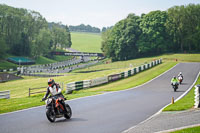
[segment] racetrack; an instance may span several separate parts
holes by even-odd
[[[68,104],[71,106],[73,113],[71,120],[64,120],[64,118],[57,119],[57,122],[51,124],[47,119],[45,113],[45,106],[41,106],[39,107],[21,111],[12,113],[4,114],[0,115],[0,132],[3,133],[45,133],[65,132],[70,133],[119,133],[143,121],[148,118],[154,114],[167,104],[171,102],[171,97],[177,98],[181,95],[192,85],[196,78],[200,70],[200,63],[180,63],[172,69],[166,73],[148,83],[138,87],[124,91],[108,93],[105,94],[68,101]],[[178,91],[174,93],[170,83],[170,81],[173,76],[178,74],[181,70],[184,76],[184,80],[182,85],[180,85]]]

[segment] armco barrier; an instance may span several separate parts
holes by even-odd
[[[8,99],[10,98],[10,91],[9,90],[7,91],[0,91],[0,99],[5,99],[3,98]]]
[[[75,90],[78,90],[83,89],[83,81],[77,81],[79,82],[75,82]]]
[[[124,75],[125,78],[128,77],[128,72],[127,71],[123,73],[125,73],[125,77]]]
[[[120,73],[121,75],[121,79],[125,78],[125,72]]]
[[[194,102],[195,100],[194,107],[196,108],[200,108],[200,85],[196,85],[195,88],[195,95]]]
[[[75,90],[80,90],[84,88],[90,88],[91,86],[91,80],[83,80],[85,81],[81,81],[69,83],[67,84],[67,88],[66,92],[67,94],[71,93]]]
[[[109,83],[111,81],[115,81],[121,79],[121,74],[112,74],[114,75],[109,75],[108,78]],[[126,77],[126,72],[125,75]]]
[[[108,77],[106,76],[104,77],[98,78],[90,80],[91,86],[91,87],[95,86],[109,82],[108,81]]]
[[[107,76],[94,79],[81,81],[69,83],[67,85],[66,92],[67,94],[71,93],[75,90],[79,90],[81,89],[88,88],[99,85],[104,84],[106,83],[115,81],[121,79],[134,75],[142,71],[146,70],[155,66],[161,63],[162,63],[162,59],[157,60],[153,61],[148,64],[145,64],[127,71],[119,73],[120,74],[114,74]]]

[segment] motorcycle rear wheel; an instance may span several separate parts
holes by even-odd
[[[64,114],[64,116],[66,119],[70,119],[72,115],[72,112],[70,106],[67,104],[65,104],[65,105],[67,112],[68,113]]]
[[[176,92],[176,88],[174,88],[174,92]]]

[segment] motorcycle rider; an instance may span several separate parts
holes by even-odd
[[[181,71],[178,75],[179,78],[181,76],[183,80],[183,76]]]
[[[177,76],[173,76],[173,78],[171,80],[171,85],[175,84],[173,83],[178,84],[179,80],[175,77]]]
[[[65,107],[64,99],[65,99],[62,93],[62,91],[59,84],[55,83],[54,79],[50,79],[48,80],[48,84],[49,86],[47,87],[47,91],[45,95],[42,99],[42,101],[46,100],[49,94],[51,94],[52,97],[55,98],[56,103],[56,107],[60,106],[59,105],[60,102],[61,104],[60,108],[61,106],[62,110],[63,108],[66,113],[67,111]]]

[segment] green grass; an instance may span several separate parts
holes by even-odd
[[[8,69],[17,67],[19,65],[14,64],[4,60],[0,60],[0,69]]]
[[[68,99],[72,99],[80,97],[82,97],[104,93],[106,91],[114,91],[128,89],[129,87],[133,87],[146,82],[146,81],[150,80],[175,65],[175,63],[164,63],[162,64],[157,66],[151,69],[152,70],[147,70],[136,75],[132,77],[109,84],[89,89],[77,91],[73,92],[73,94],[67,95]],[[0,109],[0,113],[10,112],[13,111],[31,107],[42,105],[45,104],[39,102],[43,96],[45,94],[41,94],[34,96],[28,97],[28,88],[20,88],[21,85],[21,87],[23,86],[28,87],[27,85],[31,83],[32,87],[36,87],[37,83],[41,82],[44,84],[41,86],[45,86],[46,83],[45,78],[40,78],[36,79],[29,79],[18,81],[13,81],[6,87],[12,86],[18,82],[19,86],[19,88],[16,84],[16,88],[12,89],[11,94],[11,99],[4,100],[0,100],[0,104],[1,108]],[[153,74],[149,74],[153,72],[156,72]],[[148,76],[143,76],[145,75],[150,75]],[[141,77],[146,77],[145,79]],[[62,80],[57,80],[57,81],[61,81]],[[61,79],[61,77],[57,77],[59,78]],[[18,93],[21,92],[20,94]]]
[[[145,63],[161,57],[165,57],[163,64],[161,64],[155,67],[140,73],[128,78],[93,88],[82,90],[72,94],[66,96],[70,99],[92,95],[100,94],[105,92],[108,91],[114,91],[126,89],[139,85],[146,82],[159,75],[165,71],[172,67],[177,63],[179,63],[179,60],[178,62],[174,61],[175,60],[170,58],[176,57],[183,58],[182,62],[183,61],[189,62],[195,58],[200,56],[198,55],[193,55],[190,59],[185,57],[185,55],[180,54],[176,54],[176,56],[170,55],[164,55],[157,57],[144,58],[131,60],[128,61],[110,62],[107,65],[105,62],[98,65],[75,71],[71,73],[69,73],[65,76],[56,77],[54,78],[56,82],[63,82],[65,87],[66,83],[77,81],[92,79],[99,77],[107,76],[110,74],[115,74],[121,72],[126,71],[130,69],[130,65],[131,63],[134,67]],[[4,100],[0,100],[0,113],[14,111],[14,110],[18,110],[18,108],[13,108],[12,105],[12,100],[16,101],[16,106],[20,105],[19,109],[37,106],[45,103],[39,103],[39,102],[43,95],[38,95],[34,97],[28,98],[28,88],[33,88],[47,86],[47,82],[48,78],[42,78],[38,77],[34,78],[26,78],[25,76],[25,79],[15,80],[17,81],[11,81],[3,83],[0,84],[0,91],[6,90],[10,90],[11,92],[11,99]],[[23,105],[22,101],[26,101],[28,105]],[[190,56],[192,55],[188,55],[186,56]],[[196,61],[200,61],[200,57],[199,60]],[[7,103],[9,104],[4,104]]]
[[[193,87],[188,94],[181,99],[176,102],[173,104],[171,104],[165,108],[164,109],[163,111],[178,111],[190,109],[194,106],[194,93],[195,87]],[[200,82],[200,77],[198,77],[198,79],[195,85],[199,84]]]
[[[198,127],[194,127],[180,130],[172,132],[170,133],[199,133],[200,131],[200,126],[196,126]]]
[[[161,64],[148,70],[142,72],[128,78],[111,83],[100,86],[93,88],[85,90],[85,91],[90,92],[99,92],[114,91],[123,90],[131,88],[142,84],[156,77],[167,70],[174,66],[177,63],[173,62],[167,63],[165,62]]]
[[[165,59],[164,60],[172,61],[175,61],[176,58],[178,62],[200,62],[200,54],[166,54],[158,57]]]
[[[99,34],[87,33],[71,32],[72,45],[71,48],[75,49],[82,52],[96,52],[100,53],[102,52],[100,48],[101,48],[101,35]]]
[[[56,61],[42,56],[39,57],[35,60],[36,64],[42,64],[55,63]]]

